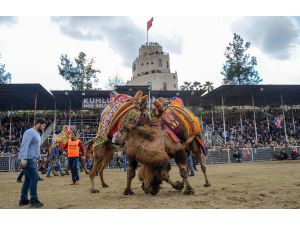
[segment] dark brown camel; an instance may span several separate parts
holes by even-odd
[[[131,187],[131,181],[135,176],[135,172],[139,161],[143,165],[139,177],[143,182],[143,187],[146,193],[156,194],[159,189],[159,185],[163,180],[170,184],[174,188],[178,190],[182,190],[185,184],[186,188],[183,194],[192,194],[195,192],[189,183],[187,174],[187,159],[185,150],[193,139],[193,136],[184,144],[172,142],[170,138],[164,136],[160,127],[152,127],[148,128],[131,126],[131,128],[127,128],[127,132],[122,139],[126,140],[124,149],[129,163],[129,167],[127,171],[127,186],[124,192],[124,195],[129,195],[133,194]],[[180,174],[183,179],[183,182],[175,182],[171,180],[168,173],[170,169],[169,158],[169,154],[174,154],[176,162],[180,170]],[[157,163],[157,161],[161,160],[163,159],[162,163]]]
[[[170,168],[169,157],[165,150],[164,141],[160,131],[155,127],[146,128],[142,127],[133,127],[128,129],[128,126],[123,138],[126,139],[124,150],[128,159],[129,167],[127,171],[127,185],[124,191],[124,195],[130,195],[134,194],[131,188],[131,181],[135,176],[138,163],[142,164],[139,173],[139,177],[143,182],[142,187],[145,193],[149,193],[153,195],[156,195],[160,189],[160,185],[164,180],[177,190],[182,190],[184,186],[181,182],[176,182],[172,180],[169,175]],[[183,150],[187,146],[179,143],[176,147]],[[189,191],[189,184],[187,184],[187,191]]]

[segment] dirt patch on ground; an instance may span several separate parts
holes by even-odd
[[[287,161],[285,162],[249,163],[214,165],[208,165],[207,170],[208,176],[212,186],[207,188],[203,186],[204,182],[204,178],[201,171],[197,171],[195,177],[190,177],[190,182],[195,190],[195,195],[191,196],[186,196],[182,193],[172,189],[168,184],[163,183],[162,188],[157,196],[146,195],[140,188],[141,184],[136,176],[133,182],[133,190],[136,194],[132,196],[123,196],[123,192],[126,184],[126,172],[121,171],[114,169],[105,169],[105,178],[110,187],[106,188],[100,188],[100,182],[98,177],[95,185],[99,187],[100,193],[96,194],[91,194],[89,177],[81,172],[80,177],[80,185],[76,186],[70,186],[71,180],[70,176],[45,178],[46,179],[38,184],[38,191],[40,200],[45,204],[45,208],[69,209],[76,208],[296,208],[300,209],[300,161]],[[18,201],[22,184],[16,182],[17,173],[0,173],[0,208],[18,208]],[[171,174],[172,178],[176,180],[181,180],[178,171],[177,167],[172,167]]]

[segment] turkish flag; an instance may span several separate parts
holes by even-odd
[[[153,16],[147,23],[147,31],[151,28],[153,20]]]

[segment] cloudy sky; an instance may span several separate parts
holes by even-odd
[[[96,62],[95,67],[102,71],[98,76],[100,82],[97,87],[104,88],[109,76],[118,74],[125,80],[129,80],[131,76],[131,64],[138,53],[138,48],[146,42],[146,23],[149,17],[0,17],[0,51],[1,57],[0,62],[6,64],[6,68],[12,75],[12,83],[40,83],[49,90],[62,89],[70,89],[69,85],[58,73],[59,58],[61,54],[66,54],[72,58],[76,57],[80,51],[84,51],[89,57],[94,57]],[[170,53],[171,68],[172,72],[177,71],[180,85],[185,81],[212,81],[216,87],[222,84],[222,78],[220,71],[225,60],[224,55],[225,48],[232,39],[234,32],[238,33],[247,41],[252,42],[249,52],[257,57],[258,65],[257,69],[262,79],[264,84],[300,84],[300,17],[154,17],[153,25],[149,32],[149,40],[160,43],[166,52]]]

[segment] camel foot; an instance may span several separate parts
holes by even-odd
[[[212,185],[210,183],[206,183],[205,182],[204,187],[210,187]]]
[[[84,173],[87,175],[90,173],[87,171]]]
[[[110,186],[105,183],[101,185],[103,186],[101,187],[106,188]]]
[[[125,189],[124,193],[122,194],[125,195],[134,195],[134,192],[130,189]]]
[[[91,193],[99,193],[99,190],[95,189],[91,189]]]
[[[186,189],[184,192],[184,195],[193,195],[195,193],[193,188],[188,188],[190,189]]]
[[[181,182],[177,181],[176,180],[175,185],[172,186],[173,188],[180,191],[184,188],[184,184]]]

